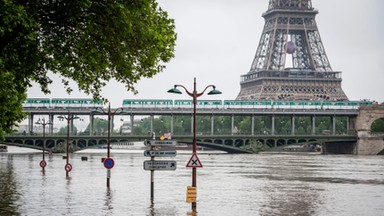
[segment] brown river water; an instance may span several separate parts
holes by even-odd
[[[202,151],[197,154],[204,168],[197,168],[197,216],[266,215],[347,215],[384,215],[384,156],[327,155],[311,154],[260,154],[250,155],[244,154],[232,155],[214,151]],[[94,149],[71,154],[70,161],[73,167],[67,179],[64,171],[65,162],[62,154],[46,155],[47,166],[43,174],[39,164],[42,158],[41,152],[15,147],[8,147],[8,153],[0,153],[0,215],[130,215],[167,216],[192,215],[190,203],[186,203],[186,188],[191,185],[191,169],[186,167],[192,153],[188,151],[179,151],[175,158],[159,158],[155,160],[177,160],[177,169],[173,171],[155,171],[154,201],[150,200],[150,172],[143,169],[143,161],[150,159],[144,156],[142,150],[110,150],[116,164],[111,171],[111,187],[107,190],[106,183],[107,172],[100,160],[106,156],[106,150]],[[88,161],[82,161],[80,157],[87,157]]]

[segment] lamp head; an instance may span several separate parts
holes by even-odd
[[[213,91],[212,89],[209,93],[208,91],[208,95],[215,95],[222,94],[222,92],[218,90],[214,89],[216,88],[214,86]]]
[[[181,94],[183,93],[178,89],[176,87],[175,85],[175,87],[167,91],[168,93]]]

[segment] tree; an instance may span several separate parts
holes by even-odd
[[[58,132],[59,135],[67,135],[68,131],[67,130],[68,126],[63,126],[65,127],[61,127]],[[78,131],[76,127],[74,125],[73,130],[71,130],[69,131],[70,135],[75,134],[77,134],[77,130]]]
[[[93,119],[93,133],[96,134],[103,134],[105,131],[107,134],[108,130],[108,120],[97,117]],[[84,131],[84,133],[89,134],[90,132],[90,125],[89,123]]]
[[[21,103],[25,100],[27,87],[31,86],[32,81],[37,82],[44,93],[49,93],[49,84],[52,82],[48,75],[49,71],[60,75],[68,93],[72,91],[69,85],[69,80],[74,80],[78,85],[79,89],[97,99],[101,99],[100,90],[109,80],[114,79],[125,84],[128,91],[136,92],[134,86],[141,77],[151,77],[164,69],[164,63],[168,62],[174,55],[176,36],[174,22],[158,5],[155,0],[134,0],[130,1],[120,0],[81,0],[77,1],[55,0],[32,0],[28,1],[14,0],[0,0],[0,83],[2,87],[0,94],[1,101],[0,106],[1,119],[0,124],[0,138],[6,133],[11,132],[11,127],[21,121],[25,116],[22,112]]]
[[[371,132],[376,133],[384,133],[384,119],[378,119],[374,121],[371,127]]]

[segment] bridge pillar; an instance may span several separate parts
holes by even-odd
[[[295,118],[294,114],[291,118],[291,134],[294,135],[295,135]]]
[[[336,116],[332,116],[332,135],[335,135],[336,133]]]
[[[312,135],[315,135],[316,131],[315,128],[316,130],[316,124],[315,126],[316,122],[316,117],[314,115],[311,117],[312,125]]]
[[[251,135],[253,136],[254,135],[255,123],[255,119],[253,114],[252,113],[251,120]]]
[[[384,118],[384,104],[379,105],[372,105],[360,106],[358,115],[356,119],[355,126],[357,133],[358,137],[356,153],[359,155],[371,155],[384,154],[384,134],[379,134],[371,133],[371,128],[373,123],[378,119]]]
[[[95,115],[91,114],[89,115],[90,121],[89,128],[89,132],[92,137],[93,134],[93,130],[94,116]]]
[[[194,122],[193,119],[193,115],[191,115],[191,128],[190,126],[191,129],[190,134],[193,134],[193,127],[194,129],[193,125],[194,127],[193,122]]]
[[[211,135],[215,134],[214,133],[214,116],[212,113],[211,118]]]
[[[54,129],[53,125],[54,127],[54,114],[50,114],[49,117],[49,122],[51,122],[51,124],[49,124],[48,133],[50,135],[54,134],[53,133],[53,127]]]
[[[112,133],[114,130],[114,126],[113,128],[114,124],[114,115],[110,115],[111,120],[109,121],[110,127],[110,132]]]
[[[347,124],[347,128],[348,134],[351,134],[357,132],[355,131],[356,125],[356,117],[348,117]]]
[[[130,116],[130,123],[131,127],[130,125],[131,129],[131,134],[133,134],[134,122],[134,116],[132,113]]]
[[[170,131],[172,135],[173,133],[174,122],[174,118],[173,114],[171,114],[170,119]]]
[[[150,122],[150,129],[151,133],[155,132],[153,130],[154,120],[154,116],[152,113],[150,116],[151,121]]]
[[[28,132],[29,134],[33,134],[33,121],[34,123],[33,118],[34,118],[33,114],[29,114],[28,117],[29,122],[28,125]]]
[[[234,116],[232,113],[231,120],[231,135],[234,135]]]
[[[275,135],[275,115],[272,115],[272,125],[271,132],[272,130],[272,135]]]

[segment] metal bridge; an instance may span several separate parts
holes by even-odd
[[[356,143],[357,137],[353,130],[354,124],[354,120],[357,115],[357,110],[313,109],[314,110],[302,109],[199,109],[197,112],[197,117],[209,116],[210,122],[210,130],[197,134],[197,145],[225,151],[231,153],[252,153],[274,149],[286,149],[293,150],[288,146],[305,145],[312,148],[315,145],[323,145],[332,146]],[[55,116],[61,115],[84,116],[88,116],[90,120],[90,131],[87,135],[70,134],[70,142],[77,150],[107,145],[107,135],[96,134],[92,133],[92,123],[95,115],[107,115],[107,113],[95,112],[95,110],[84,108],[57,109],[37,108],[24,109],[29,115],[29,128],[33,132],[34,116],[41,115],[46,115],[53,124],[45,135],[36,133],[26,134],[15,134],[7,135],[5,143],[9,145],[15,145],[38,149],[42,149],[44,141],[47,149],[53,149],[67,142],[67,135],[62,135],[54,134],[52,130],[54,124]],[[146,116],[151,119],[151,124],[147,131],[153,131],[155,119],[161,117],[165,116],[170,118],[170,123],[169,130],[173,134],[172,139],[176,139],[181,143],[192,143],[192,131],[187,134],[179,134],[173,129],[177,121],[177,116],[189,116],[192,118],[192,109],[185,108],[181,109],[145,108],[139,109],[123,109],[116,115],[121,116],[130,116],[131,122],[131,128],[135,127],[134,116]],[[128,143],[142,141],[148,138],[148,135],[136,134],[132,133],[128,134],[111,134],[111,144]],[[328,134],[316,133],[316,129],[321,123],[315,119],[324,118],[331,118],[331,127]],[[303,116],[307,117],[311,122],[308,134],[299,134],[297,128],[300,123],[296,119]],[[214,119],[224,115],[229,121],[228,129],[226,133],[219,133],[220,124]],[[257,127],[262,123],[256,121],[259,116],[269,117],[270,121],[268,125],[268,132],[260,131]],[[336,118],[347,118],[344,133],[336,133]],[[279,116],[288,119],[290,128],[286,131],[278,130],[280,122],[276,120]],[[248,131],[240,133],[235,130],[242,125],[245,119],[249,119],[247,127]],[[71,121],[71,125],[76,124],[76,122]],[[113,112],[118,109],[112,109]]]
[[[295,148],[289,148],[290,146],[301,145],[306,145],[309,147],[316,145],[350,143],[354,143],[358,140],[356,135],[272,135],[260,135],[256,136],[246,135],[201,135],[197,137],[197,144],[200,146],[225,151],[229,153],[254,153],[281,148],[295,150]],[[65,145],[67,141],[67,136],[61,135],[45,136],[47,137],[39,136],[8,135],[5,142],[8,145],[32,148],[42,150],[44,142],[45,140],[46,149],[54,149],[60,145]],[[70,136],[70,145],[76,150],[80,150],[90,148],[94,148],[107,145],[107,136],[94,136],[85,135],[81,136]],[[119,144],[131,145],[132,142],[141,142],[148,138],[148,136],[119,136],[115,135],[110,137],[112,146]],[[192,135],[175,135],[173,139],[177,140],[181,143],[192,144]],[[136,146],[132,146],[132,148],[137,148]],[[145,146],[139,145],[140,148]]]

